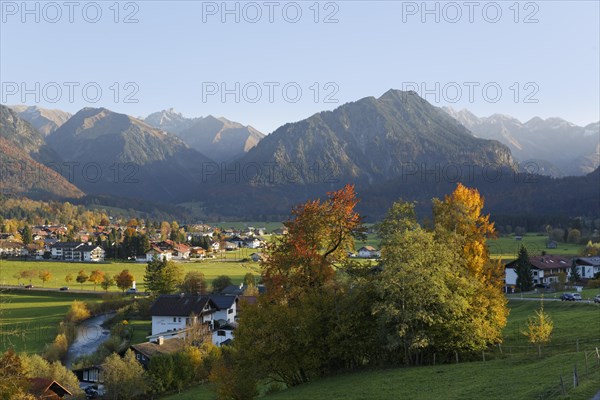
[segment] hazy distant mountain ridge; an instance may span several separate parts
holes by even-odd
[[[254,128],[223,118],[217,118],[210,115],[206,117],[187,118],[170,107],[170,109],[150,114],[144,121],[157,128],[177,134],[181,139],[191,147],[219,162],[232,160],[241,156],[255,146],[265,135]]]
[[[600,166],[600,126],[598,122],[581,127],[560,118],[552,118],[544,119],[535,117],[524,123],[513,117],[497,114],[487,117],[478,117],[466,110],[457,111],[449,107],[444,107],[444,111],[463,124],[477,137],[497,140],[509,146],[513,154],[522,164],[529,160],[546,160],[546,168],[540,167],[539,173],[551,172],[551,176],[576,175],[582,175],[590,173]],[[550,163],[555,167],[549,168]]]
[[[15,106],[8,106],[12,109],[23,119],[30,123],[35,129],[45,136],[53,132],[70,118],[73,114],[57,109],[47,109],[36,106],[17,105]]]

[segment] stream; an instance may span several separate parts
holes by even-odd
[[[103,323],[115,315],[115,313],[109,313],[90,318],[82,322],[77,326],[76,337],[69,347],[65,361],[65,366],[70,369],[73,362],[80,356],[94,353],[102,343],[106,341],[110,336],[110,330],[102,327]]]

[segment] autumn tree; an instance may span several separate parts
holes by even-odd
[[[519,251],[517,260],[515,262],[515,272],[517,276],[516,285],[521,292],[533,290],[533,277],[528,252],[525,246],[521,245]]]
[[[535,316],[529,317],[526,330],[521,332],[527,337],[530,343],[538,345],[538,353],[541,357],[541,345],[550,342],[551,337],[554,325],[552,320],[549,315],[544,312],[543,303],[543,297],[540,303],[540,309],[535,311]]]
[[[104,280],[105,273],[99,270],[95,270],[91,272],[91,273],[88,280],[94,284],[94,290],[96,290],[96,285],[102,283]]]
[[[147,264],[144,280],[147,290],[154,294],[167,294],[175,292],[181,284],[183,279],[183,267],[178,263],[154,256],[154,259]]]
[[[130,350],[128,350],[122,358],[116,353],[109,355],[105,360],[103,364],[104,385],[107,393],[105,398],[114,400],[123,399],[131,399],[144,394],[148,389],[146,382],[146,374],[142,366],[136,359],[135,354]]]
[[[285,302],[293,299],[306,289],[320,287],[331,281],[334,276],[334,265],[343,265],[346,261],[348,252],[354,250],[354,239],[364,233],[362,219],[354,209],[358,202],[353,186],[347,184],[343,189],[333,192],[329,192],[326,201],[314,200],[295,207],[291,212],[292,217],[284,224],[289,233],[278,238],[267,247],[268,258],[263,262],[263,280],[267,289],[267,295],[274,299]]]
[[[35,397],[26,393],[28,389],[29,383],[27,375],[20,358],[12,349],[12,348],[0,356],[0,395],[3,400],[34,400]]]
[[[115,281],[118,288],[122,290],[123,293],[128,289],[132,287],[135,278],[134,277],[130,272],[128,269],[125,269],[115,276]]]
[[[470,312],[473,317],[473,325],[474,333],[488,344],[499,343],[502,339],[502,330],[506,324],[508,312],[506,305],[507,301],[502,291],[504,283],[504,271],[500,260],[490,260],[489,252],[486,242],[487,238],[495,237],[494,224],[489,221],[489,215],[482,214],[484,200],[477,190],[466,187],[459,183],[454,192],[443,200],[434,199],[433,208],[436,238],[451,247],[460,250],[459,256],[454,259],[455,265],[459,272],[467,274],[469,280],[476,282],[477,286],[470,299]]]
[[[40,270],[38,276],[39,278],[42,282],[42,287],[43,287],[45,283],[49,281],[52,277],[51,273],[47,270]]]
[[[89,278],[89,277],[84,270],[80,270],[76,278],[76,281],[81,284],[81,288],[83,285],[83,283],[87,282]]]
[[[198,271],[189,271],[185,276],[182,283],[180,288],[182,292],[186,293],[195,294],[205,294],[207,290],[207,286],[205,278],[203,273]]]
[[[65,276],[65,282],[68,284],[70,284],[73,280],[74,279],[72,274],[70,273]]]
[[[32,284],[32,280],[38,275],[38,272],[35,270],[22,270],[24,271],[20,271],[21,278],[29,281],[29,284]]]

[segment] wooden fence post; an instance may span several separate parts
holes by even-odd
[[[578,366],[574,365],[573,372],[573,387],[576,388],[579,384],[578,374],[577,371],[577,367]]]
[[[460,363],[459,362],[458,352],[456,350],[455,352],[456,364]]]

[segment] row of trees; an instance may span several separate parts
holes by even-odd
[[[256,305],[244,307],[233,346],[225,351],[219,366],[221,378],[216,380],[221,398],[252,398],[256,393],[256,383],[265,379],[293,386],[321,376],[371,365],[418,365],[430,362],[436,354],[439,361],[455,353],[479,351],[502,340],[501,331],[505,325],[508,312],[502,291],[503,271],[501,264],[490,260],[485,239],[494,235],[494,226],[482,212],[483,200],[477,191],[459,184],[454,192],[443,200],[433,201],[433,223],[425,228],[417,221],[414,203],[396,202],[378,228],[382,243],[382,255],[378,265],[365,265],[347,256],[353,249],[354,239],[363,235],[362,219],[354,209],[358,201],[351,185],[330,194],[326,201],[311,201],[294,209],[291,220],[285,223],[289,233],[269,246],[269,258],[265,261],[263,278],[267,291]]]
[[[184,274],[184,270],[181,264],[158,257],[147,263],[144,279],[146,290],[154,295],[169,294],[180,292],[194,294],[204,294],[208,293],[208,284],[203,273],[199,271],[190,271]],[[212,293],[218,293],[233,283],[231,279],[228,275],[221,275],[212,280]],[[252,273],[247,273],[243,281],[249,293],[255,294],[256,284],[256,279]]]

